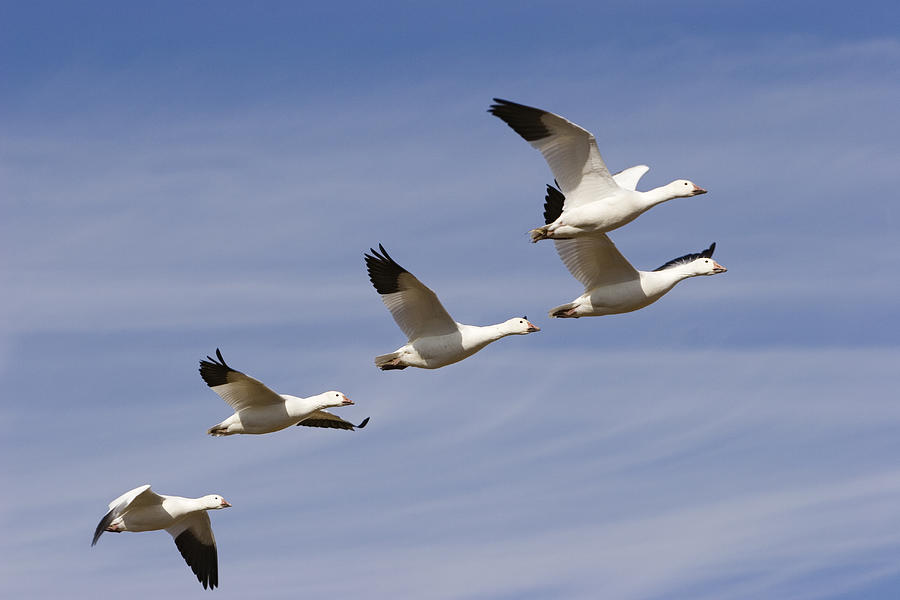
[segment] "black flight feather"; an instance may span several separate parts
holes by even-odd
[[[379,244],[380,253],[370,248],[371,255],[364,254],[366,265],[370,280],[378,293],[383,295],[395,293],[400,291],[399,282],[399,276],[403,273],[409,273],[393,260],[381,244]]]
[[[201,360],[199,371],[203,379],[209,387],[213,387],[228,384],[227,376],[229,372],[238,372],[228,366],[225,362],[219,349],[217,347],[216,352],[219,361],[207,355],[208,361]]]
[[[501,119],[517,133],[527,141],[535,141],[552,135],[551,131],[545,126],[540,117],[548,113],[541,109],[519,104],[498,98],[493,98],[495,103],[489,107],[488,112]]]
[[[98,540],[101,535],[115,518],[116,508],[119,507],[115,507],[107,512],[96,527],[91,545],[94,546]]]
[[[189,528],[175,538],[175,544],[183,557],[205,589],[215,589],[218,585],[217,552],[215,545],[205,545],[196,538]]]
[[[688,254],[671,260],[653,271],[660,271],[679,265],[689,263],[699,258],[711,258],[717,244],[714,241],[708,248],[700,252]]]
[[[565,199],[564,194],[559,190],[551,185],[547,185],[547,193],[545,197],[544,213],[545,224],[549,225],[558,219],[562,212]]]
[[[304,426],[328,428],[347,430],[363,429],[368,423],[370,418],[366,417],[359,425],[353,425],[352,423],[326,419],[317,419],[313,418],[304,420],[296,424],[296,426]]]

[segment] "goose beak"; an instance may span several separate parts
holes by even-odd
[[[349,405],[354,405],[354,402],[347,397],[348,396],[343,395],[342,405],[344,406]]]
[[[536,326],[529,321],[527,331],[528,333],[540,331],[540,328]]]
[[[229,503],[223,498],[220,506],[222,508],[231,507],[233,506]]]
[[[713,271],[715,274],[727,272],[727,268],[714,261],[714,266]]]
[[[692,191],[692,195],[699,195],[707,193],[707,190],[704,189],[700,187],[695,184],[693,189]]]

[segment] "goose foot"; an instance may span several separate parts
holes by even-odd
[[[535,243],[541,240],[550,239],[547,225],[537,228],[530,231],[531,238],[531,242]]]
[[[401,370],[405,369],[409,365],[401,365],[401,359],[398,357],[386,363],[378,366],[382,370]]]

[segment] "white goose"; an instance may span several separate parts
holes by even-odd
[[[606,234],[602,233],[593,233],[572,239],[555,241],[557,252],[571,274],[585,286],[585,293],[571,302],[551,309],[549,316],[555,318],[574,318],[631,312],[645,307],[659,299],[683,279],[703,275],[711,275],[726,272],[726,268],[712,259],[716,244],[712,243],[706,250],[673,259],[653,271],[638,271],[626,260]],[[548,185],[548,203],[561,202],[559,191]]]
[[[391,353],[375,357],[375,365],[383,370],[403,369],[410,367],[434,369],[458,362],[477,352],[490,343],[510,335],[523,335],[541,330],[525,317],[510,319],[502,323],[486,326],[472,326],[456,322],[443,307],[435,293],[393,260],[379,243],[380,252],[370,249],[371,255],[364,254],[370,280],[399,327],[408,336],[408,343]]]
[[[352,430],[365,427],[370,418],[365,419],[357,426],[329,412],[324,408],[351,405],[355,404],[341,392],[331,391],[306,398],[276,393],[261,382],[229,367],[225,362],[218,347],[216,353],[218,361],[207,355],[207,361],[200,360],[200,374],[206,384],[235,410],[235,414],[208,430],[208,435],[223,436],[238,434],[261,434],[273,432],[295,425]]]
[[[643,193],[635,190],[638,181],[650,168],[645,165],[637,165],[611,176],[601,156],[594,136],[588,131],[558,115],[538,109],[494,97],[494,103],[488,111],[503,120],[517,133],[542,153],[566,199],[562,211],[548,224],[531,231],[532,243],[544,239],[567,239],[595,232],[607,232],[627,224],[652,207],[673,198],[694,196],[707,192],[689,180],[680,179]]]
[[[218,584],[218,568],[216,542],[207,512],[232,506],[219,495],[209,495],[194,499],[175,496],[158,495],[152,491],[150,485],[143,485],[127,492],[109,503],[109,510],[96,527],[92,542],[93,547],[103,532],[148,531],[165,529],[172,536],[179,551],[204,588],[215,589]]]

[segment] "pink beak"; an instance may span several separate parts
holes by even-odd
[[[347,397],[348,396],[343,395],[343,400],[342,405],[352,405],[355,403]]]
[[[229,503],[223,498],[220,505],[222,508],[227,507],[231,507],[233,506]]]
[[[727,268],[714,261],[714,273],[723,273],[727,271]]]
[[[693,195],[698,195],[707,193],[707,190],[704,189],[700,187],[695,184],[693,190]]]
[[[536,326],[529,321],[528,323],[528,327],[527,331],[530,333],[531,332],[535,332],[540,331],[540,328]]]

